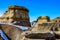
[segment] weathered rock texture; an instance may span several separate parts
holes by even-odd
[[[4,31],[4,32],[8,37],[9,38],[12,40],[20,40],[21,36],[21,33],[24,31],[20,29],[13,26],[4,24],[0,24],[1,29],[0,27],[0,29]]]
[[[42,32],[49,31],[51,27],[50,27],[52,23],[48,23],[50,22],[50,18],[47,16],[42,16],[38,18],[34,28],[33,27],[32,31],[36,31],[39,32],[37,31]]]
[[[59,17],[54,19],[55,20],[49,20],[51,19],[47,16],[41,16],[41,18],[40,16],[35,24],[33,29],[31,30],[34,31],[38,31],[42,32],[49,31],[60,31],[60,18]]]
[[[10,25],[7,24],[13,24],[23,26],[31,27],[29,15],[28,12],[29,14],[29,10],[26,8],[22,6],[9,6],[8,10],[0,17],[0,23],[4,23],[5,24],[0,24],[0,29],[4,31],[4,32],[8,37],[10,40],[21,40],[21,33],[24,32],[24,31],[14,26]],[[30,30],[30,29],[29,28],[29,30]]]
[[[32,26],[30,24],[30,20],[28,12],[29,12],[28,9],[22,6],[9,6],[8,11],[7,11],[0,17],[0,21],[1,23],[14,24],[24,26],[30,26],[28,27]]]
[[[59,40],[60,40],[60,18],[59,17],[51,21],[49,17],[47,16],[42,16],[40,17],[39,17],[35,23],[35,24],[32,30],[28,32],[23,33],[25,32],[21,33],[25,36],[21,39],[26,40],[30,40],[39,39],[43,38],[44,39],[45,38],[47,40],[56,40],[54,39],[59,38]],[[52,35],[51,36],[51,34],[52,34]],[[41,38],[39,38],[39,37],[40,37]]]
[[[10,40],[33,40],[37,39],[35,40],[43,38],[44,39],[45,38],[47,40],[55,40],[55,38],[60,38],[60,17],[55,18],[54,20],[49,20],[51,19],[47,16],[42,16],[37,19],[37,21],[35,21],[31,24],[33,24],[33,27],[31,27],[30,20],[28,12],[29,12],[28,9],[22,6],[9,6],[8,11],[5,12],[0,18],[0,22],[5,24],[0,24],[0,29],[3,30],[6,35],[7,35]],[[20,25],[21,26],[26,26],[30,28],[27,30],[21,30],[20,28],[13,26],[10,24]],[[9,23],[10,25],[8,25]],[[2,38],[0,39],[2,40]],[[52,38],[54,39],[51,39]]]

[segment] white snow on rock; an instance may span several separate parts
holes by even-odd
[[[11,25],[17,27],[23,30],[28,30],[28,27],[24,26],[15,25]]]
[[[5,24],[13,26],[23,30],[27,30],[30,29],[26,26],[23,26],[11,24],[3,23],[0,22],[0,24]]]

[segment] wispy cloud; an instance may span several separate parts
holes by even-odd
[[[3,11],[1,9],[0,11],[0,16],[2,16],[3,15]]]
[[[30,22],[35,21],[37,20],[38,16],[31,16],[30,18]]]
[[[3,14],[0,13],[0,18]]]

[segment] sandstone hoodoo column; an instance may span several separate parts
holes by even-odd
[[[8,11],[5,12],[4,15],[3,14],[1,18],[0,16],[0,21],[3,23],[14,24],[24,26],[32,26],[30,24],[30,20],[28,12],[30,11],[26,8],[22,6],[9,6]]]

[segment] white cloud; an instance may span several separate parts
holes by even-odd
[[[4,15],[2,14],[4,13],[0,13],[0,16]]]
[[[38,17],[39,16],[31,16],[30,18],[30,22],[36,21]]]
[[[3,15],[3,11],[1,9],[0,11],[0,16],[2,16]]]

